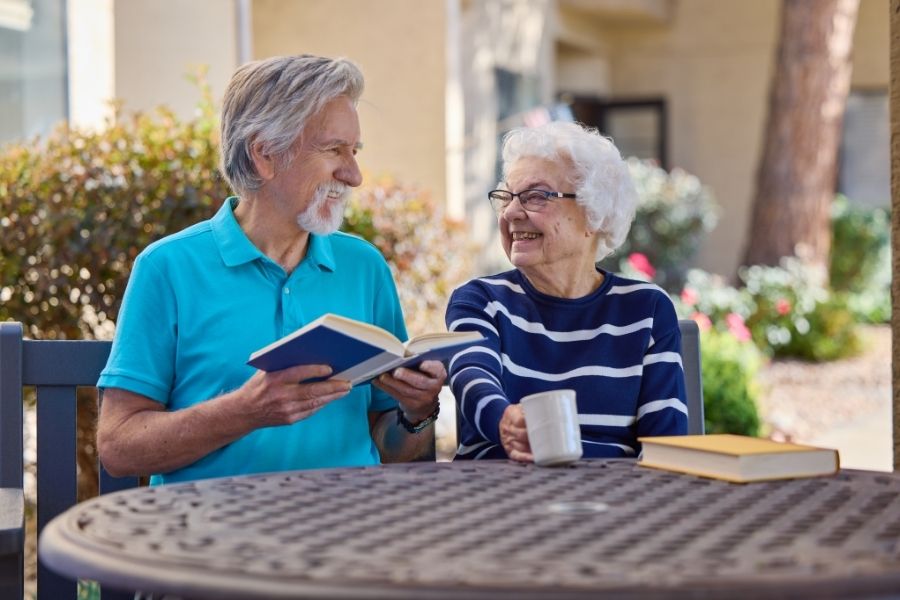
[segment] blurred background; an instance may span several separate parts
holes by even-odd
[[[702,324],[707,429],[841,445],[845,465],[890,469],[889,127],[888,114],[889,0],[226,0],[0,0],[0,318],[21,320],[34,338],[110,337],[133,256],[149,242],[210,214],[230,192],[216,173],[216,108],[232,71],[243,62],[275,55],[306,53],[350,57],[362,67],[367,85],[360,109],[365,148],[359,158],[367,179],[348,209],[346,229],[378,244],[395,271],[411,334],[443,327],[443,310],[451,290],[468,278],[507,269],[486,193],[498,183],[498,142],[509,128],[577,119],[612,137],[628,160],[642,199],[630,241],[603,266],[654,281],[670,292],[681,316]],[[438,431],[443,457],[452,456],[451,420],[445,415]],[[861,419],[865,422],[841,440],[826,437]],[[91,452],[92,436],[86,431],[83,445]]]

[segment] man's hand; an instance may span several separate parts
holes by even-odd
[[[419,366],[418,370],[403,368],[396,369],[391,373],[383,374],[372,382],[375,386],[393,396],[398,402],[407,420],[412,423],[417,423],[423,420],[433,413],[436,407],[437,397],[446,378],[446,371],[441,361],[424,361]]]
[[[512,404],[505,409],[499,424],[499,429],[502,446],[510,459],[522,462],[533,462],[533,456],[528,438],[524,414],[522,406],[517,404]]]
[[[257,425],[253,428],[291,424],[311,416],[328,403],[347,394],[351,388],[350,383],[343,380],[333,380],[309,382],[306,380],[330,376],[331,368],[324,365],[301,365],[274,372],[257,371],[237,392],[244,399],[246,414]]]

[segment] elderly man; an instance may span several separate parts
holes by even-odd
[[[430,450],[434,431],[428,427],[438,412],[437,396],[446,374],[440,362],[424,362],[418,370],[398,369],[363,387],[327,378],[331,371],[327,365],[302,365],[267,374],[246,365],[249,354],[329,311],[379,325],[405,340],[406,332],[396,290],[388,267],[378,251],[365,241],[338,232],[349,190],[362,182],[355,156],[361,147],[356,104],[363,90],[363,76],[352,62],[305,55],[269,59],[244,65],[235,73],[224,95],[221,129],[221,171],[239,196],[228,198],[214,217],[153,243],[137,258],[123,302],[111,357],[97,385],[105,390],[98,426],[98,453],[111,475],[151,475],[154,484],[236,474],[322,467],[365,465],[415,459]]]

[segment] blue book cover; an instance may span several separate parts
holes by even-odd
[[[424,360],[448,360],[459,351],[484,339],[478,332],[449,332],[419,336],[404,344],[389,332],[376,326],[333,314],[327,314],[251,355],[248,364],[264,371],[275,371],[302,364],[327,364],[333,368],[333,378],[346,379],[354,385],[364,383],[385,372],[401,366],[413,368]]]

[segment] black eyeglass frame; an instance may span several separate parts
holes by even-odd
[[[577,194],[573,193],[566,193],[537,189],[529,189],[523,190],[517,193],[513,193],[507,190],[497,189],[488,192],[488,198],[493,208],[498,214],[507,208],[517,196],[523,209],[529,212],[538,212],[544,209],[548,201],[552,198],[558,198],[572,199],[577,198]],[[523,195],[536,193],[543,196],[543,201],[537,198],[525,199]],[[496,197],[495,194],[502,195],[502,197]]]

